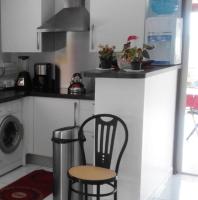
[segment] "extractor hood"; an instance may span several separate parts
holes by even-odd
[[[37,28],[38,31],[43,32],[66,32],[70,31],[73,32],[84,31],[88,31],[89,29],[90,20],[89,18],[89,14],[86,8],[84,7],[67,7],[69,8],[64,8],[50,19]]]
[[[63,3],[64,1],[63,9],[61,10],[52,17],[45,22],[39,27],[37,29],[38,40],[40,43],[41,51],[45,52],[58,50],[64,48],[66,45],[66,38],[67,32],[80,32],[89,31],[90,19],[89,13],[85,7],[85,0],[64,0]]]

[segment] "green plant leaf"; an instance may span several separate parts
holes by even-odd
[[[154,46],[153,45],[143,44],[143,48],[149,50],[155,49],[154,48]]]
[[[148,50],[143,50],[142,55],[143,57],[149,59],[150,57],[148,52],[146,51]]]

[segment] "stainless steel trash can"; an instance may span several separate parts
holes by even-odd
[[[52,141],[53,143],[53,175],[54,179],[53,186],[53,200],[66,200],[68,199],[67,194],[68,196],[68,185],[67,170],[74,165],[74,158],[75,156],[75,160],[79,158],[75,154],[75,152],[79,152],[78,151],[77,147],[74,147],[74,142],[78,142],[77,127],[75,126],[70,126],[72,127],[67,127],[58,129],[53,131]]]

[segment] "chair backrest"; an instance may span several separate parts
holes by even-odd
[[[198,95],[187,95],[186,100],[186,107],[189,107],[193,109],[198,110]]]
[[[198,95],[195,95],[194,98],[194,100],[192,108],[198,110]]]
[[[117,127],[118,123],[121,124],[121,125],[123,129],[122,133],[123,143],[118,154],[116,163],[115,167],[115,171],[118,172],[121,159],[127,144],[128,140],[128,130],[126,125],[124,121],[118,117],[114,115],[110,114],[97,114],[86,119],[80,127],[79,132],[79,138],[81,150],[82,154],[83,164],[86,164],[86,160],[85,153],[83,146],[83,144],[85,140],[84,132],[83,128],[91,121],[95,122],[95,153],[95,166],[103,167],[108,169],[111,167],[112,155],[114,150],[115,138],[118,131],[117,132]],[[121,132],[118,133],[121,134]]]
[[[193,107],[194,101],[194,95],[187,95],[186,98],[186,107],[191,107],[189,108]]]

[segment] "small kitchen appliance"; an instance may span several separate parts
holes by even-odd
[[[23,139],[24,135],[22,121],[22,109],[21,105],[19,101],[10,101],[12,102],[3,103],[0,107],[1,112],[0,113],[0,161],[1,159],[0,166],[0,176],[13,170],[22,165],[25,158],[24,155],[24,141]]]
[[[28,91],[32,89],[32,83],[30,75],[28,71],[29,69],[28,65],[28,61],[29,57],[27,56],[19,56],[18,58],[20,67],[23,69],[18,75],[15,85],[17,89],[25,91]]]
[[[60,84],[60,72],[59,67],[50,63],[36,63],[34,66],[34,72],[33,87],[35,91],[48,92],[59,92]]]
[[[68,93],[71,94],[76,94],[74,95],[78,94],[76,95],[80,94],[84,94],[86,91],[82,82],[82,77],[80,73],[74,73],[69,87],[68,89]]]

